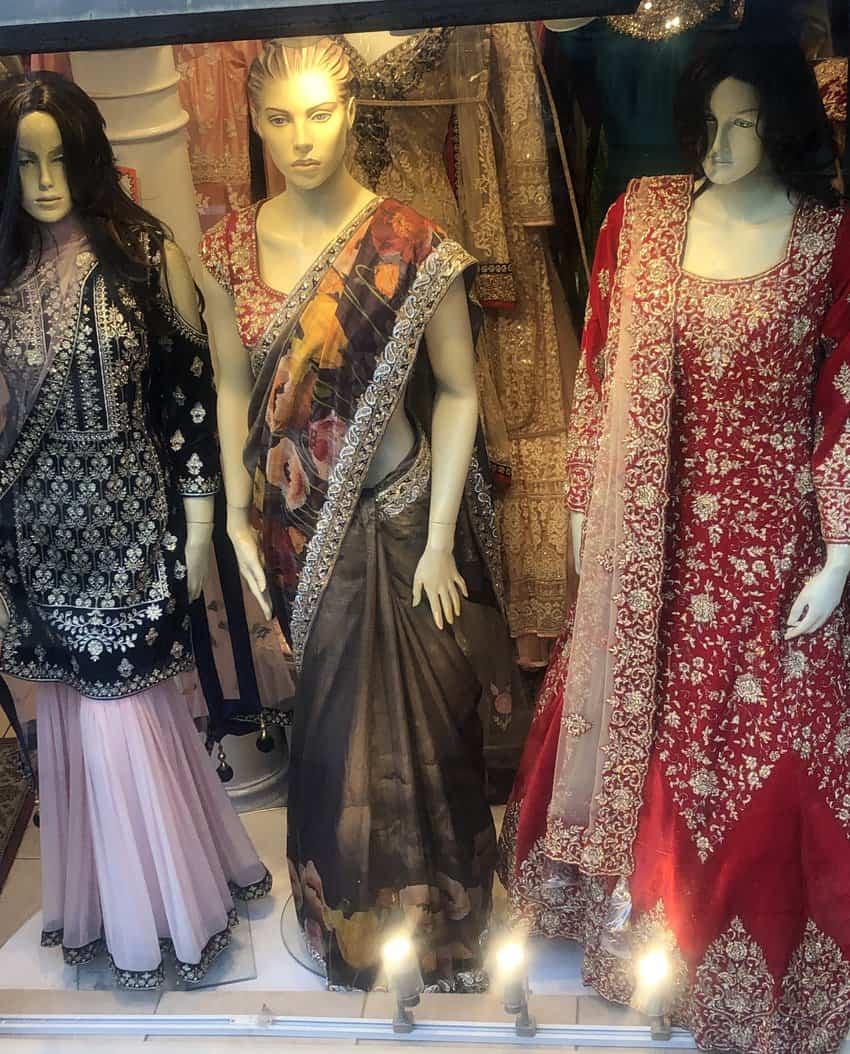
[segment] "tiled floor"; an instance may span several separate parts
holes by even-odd
[[[284,854],[285,811],[277,809],[243,814],[245,826],[274,877],[273,896],[249,906],[248,919],[256,965],[256,977],[221,987],[189,992],[145,993],[76,990],[75,971],[64,966],[56,949],[40,949],[40,867],[38,831],[30,824],[0,899],[0,1016],[4,1013],[257,1014],[266,1009],[283,1016],[347,1017],[387,1020],[391,1013],[390,999],[384,992],[363,996],[326,992],[322,979],[304,969],[284,951],[280,934],[280,917],[290,889]],[[542,1025],[633,1023],[628,1011],[619,1010],[590,995],[581,983],[579,950],[568,942],[543,942],[534,949],[531,985],[535,993],[533,1011]],[[144,1042],[146,1052],[178,1048],[216,1054],[258,1049],[259,1038],[227,1039],[172,1037],[0,1038],[0,1053],[53,1054],[134,1050]],[[417,1013],[418,1020],[504,1022],[504,1013],[497,996],[425,996]],[[345,1040],[299,1041],[285,1040],[287,1047],[307,1051],[345,1050],[349,1045]],[[350,1046],[387,1053],[410,1049],[410,1043],[352,1042]],[[541,1049],[532,1042],[503,1050]],[[504,911],[504,894],[499,888],[496,911]],[[499,1054],[500,1047],[490,1045],[489,1054]],[[597,1054],[608,1048],[595,1047]]]

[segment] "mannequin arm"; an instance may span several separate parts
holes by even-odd
[[[799,594],[789,614],[785,640],[791,640],[804,634],[812,634],[822,627],[841,601],[850,569],[850,544],[826,544],[827,557],[823,568],[810,578]]]
[[[248,432],[248,411],[253,382],[249,359],[238,332],[232,297],[205,271],[203,281],[207,324],[211,340],[216,368],[220,449],[227,506],[227,533],[235,551],[240,572],[266,618],[271,618],[272,608],[255,532],[249,520],[252,497],[252,480],[243,463],[243,454]]]
[[[188,596],[191,603],[201,594],[208,570],[214,518],[214,493],[193,494],[184,492],[183,502],[186,521],[186,539],[185,552]],[[176,244],[167,239],[164,248],[164,265],[161,272],[161,282],[163,294],[176,312],[198,335],[198,342],[202,341],[202,321],[200,316],[198,292],[184,255]],[[188,398],[185,402],[189,406],[203,406],[203,402],[213,400],[211,368],[205,347],[191,346],[184,347],[175,341],[170,349],[174,359],[184,359],[203,349],[204,354],[199,373],[196,358],[195,373],[185,367],[189,364],[175,361],[169,365]],[[182,415],[181,435],[189,431],[191,418]],[[213,416],[204,420],[208,431],[214,433]]]
[[[469,467],[478,423],[478,405],[474,366],[474,350],[464,280],[459,276],[450,287],[426,329],[427,348],[436,384],[436,391],[432,419],[432,479],[427,545],[414,574],[413,605],[417,607],[425,591],[437,628],[453,623],[461,608],[461,595],[468,596],[467,587],[456,567],[453,551],[457,518]]]

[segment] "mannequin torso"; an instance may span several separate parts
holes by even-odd
[[[287,189],[264,205],[257,215],[256,230],[259,268],[263,281],[273,290],[290,292],[331,242],[375,197],[350,174],[344,163],[347,139],[357,107],[353,98],[341,98],[330,73],[318,68],[290,78],[270,75],[263,80],[261,95],[252,98],[252,115],[272,159],[286,179]],[[438,627],[457,616],[465,586],[456,569],[452,555],[456,523],[473,446],[478,417],[472,334],[463,279],[456,279],[426,325],[428,352],[436,387],[432,423],[433,465],[428,543],[414,581],[414,607],[425,591]],[[253,484],[242,462],[247,436],[247,412],[254,380],[236,322],[233,299],[209,273],[204,282],[208,322],[217,355],[221,451],[228,505],[228,530],[237,552],[241,572],[267,617],[271,616],[271,602],[255,535],[248,518]],[[399,465],[414,444],[414,434],[401,399],[387,426],[381,443],[371,459],[364,486],[373,486]],[[389,34],[379,34],[384,52],[399,39]]]
[[[707,150],[703,163],[706,180],[693,199],[687,221],[685,245],[680,267],[690,274],[716,281],[739,281],[771,270],[786,258],[798,204],[773,169],[758,131],[760,98],[754,86],[729,77],[719,83],[713,91],[705,118]],[[817,631],[828,619],[841,600],[850,567],[850,544],[826,544],[826,560],[821,570],[810,579],[797,598],[787,618],[786,640]],[[571,531],[576,569],[580,575],[585,514],[575,511],[571,512]]]
[[[319,197],[297,200],[282,193],[268,202],[257,212],[257,241],[260,276],[267,285],[284,294],[293,288],[325,247],[374,197],[371,192],[353,182],[346,184],[338,202],[339,212],[317,206]],[[374,486],[398,466],[411,448],[415,437],[402,401],[390,419],[383,439],[372,461],[366,480],[366,486]]]

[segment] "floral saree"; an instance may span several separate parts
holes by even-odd
[[[457,528],[455,558],[471,594],[453,628],[437,630],[426,603],[411,607],[413,575],[427,540],[430,472],[427,357],[418,353],[427,324],[453,280],[475,268],[469,256],[430,222],[393,200],[374,200],[324,251],[273,318],[251,356],[258,374],[250,410],[246,465],[254,475],[254,513],[275,611],[293,652],[299,674],[292,739],[288,815],[288,855],[296,905],[309,947],[334,987],[371,988],[378,979],[381,941],[388,930],[405,924],[415,935],[427,984],[465,991],[483,985],[479,942],[488,925],[496,845],[492,821],[484,794],[482,710],[491,725],[512,732],[513,671],[503,613],[495,520],[480,442],[473,456]],[[403,401],[417,432],[414,447],[390,475],[367,491],[363,483],[390,418]],[[492,647],[501,634],[505,648]]]

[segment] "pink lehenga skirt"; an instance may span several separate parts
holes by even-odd
[[[200,982],[213,959],[230,943],[232,926],[237,922],[233,899],[256,899],[269,891],[272,877],[259,859],[208,758],[191,714],[191,703],[173,679],[131,698],[92,700],[63,685],[39,684],[37,707],[41,825],[43,946],[62,946],[66,964],[79,965],[106,951],[118,986],[153,989],[164,981],[163,954],[174,953],[178,974],[185,982]]]

